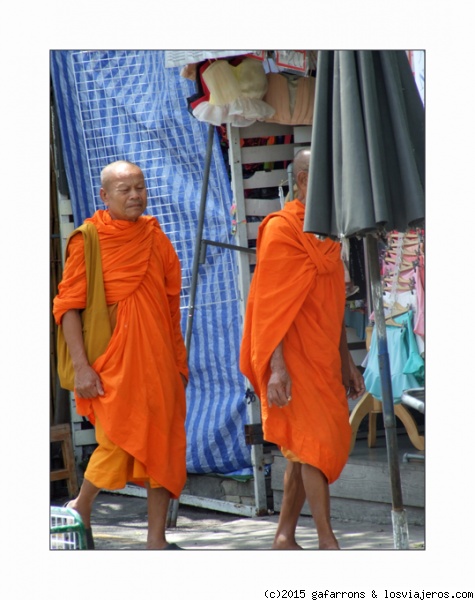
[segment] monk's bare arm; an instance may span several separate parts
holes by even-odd
[[[342,327],[340,341],[340,351],[342,367],[342,376],[343,384],[349,391],[348,396],[352,399],[359,397],[365,390],[364,380],[360,372],[354,363],[353,359],[348,347],[345,324],[343,322]]]
[[[271,375],[267,387],[267,398],[269,406],[275,405],[279,407],[286,406],[290,400],[292,383],[285,364],[283,353],[283,342],[280,342],[272,354],[270,362]]]
[[[61,323],[65,340],[71,357],[75,374],[75,391],[78,396],[84,398],[91,398],[104,393],[100,379],[98,375],[89,364],[86,353],[82,333],[82,325],[79,310],[71,309],[63,315]]]

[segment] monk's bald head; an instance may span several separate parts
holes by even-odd
[[[112,219],[119,220],[135,221],[142,215],[146,208],[147,204],[147,190],[143,172],[139,166],[127,161],[117,161],[105,166],[101,173],[101,181],[100,196],[107,208],[109,214]]]
[[[308,172],[309,168],[310,160],[311,153],[309,149],[303,149],[298,151],[294,158],[293,165],[293,170],[294,178],[296,179],[299,172],[303,171]]]
[[[100,176],[101,183],[101,187],[107,189],[112,181],[114,181],[123,174],[131,169],[136,170],[137,172],[141,171],[140,167],[132,162],[124,160],[120,160],[111,163],[107,165],[102,170]]]
[[[293,165],[293,170],[294,180],[297,186],[298,190],[297,198],[302,202],[305,203],[306,199],[308,180],[308,176],[311,153],[310,149],[306,148],[298,151],[294,158]]]

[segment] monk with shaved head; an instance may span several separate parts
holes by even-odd
[[[297,197],[286,204],[282,210],[268,216],[260,225],[257,244],[257,264],[251,283],[247,304],[240,360],[241,371],[247,377],[261,401],[263,431],[265,440],[279,445],[287,463],[284,479],[284,495],[272,549],[301,549],[295,538],[297,524],[303,505],[307,501],[315,523],[319,549],[339,549],[339,544],[331,527],[329,485],[338,478],[348,458],[351,438],[348,398],[356,398],[364,392],[364,382],[349,353],[344,325],[345,287],[344,271],[339,243],[303,232],[303,226],[311,153],[308,148],[297,152],[293,163]]]
[[[74,370],[74,392],[77,412],[93,422],[98,445],[89,460],[78,497],[68,504],[82,516],[88,536],[88,548],[94,548],[90,520],[94,500],[101,489],[114,490],[123,488],[129,482],[146,485],[148,501],[148,549],[177,549],[177,545],[168,543],[165,536],[166,519],[170,498],[178,498],[186,481],[185,388],[188,377],[186,351],[181,331],[180,303],[181,271],[177,254],[155,218],[143,215],[147,205],[147,190],[142,169],[129,161],[117,161],[106,166],[101,173],[100,196],[105,206],[84,222],[89,228],[79,228],[72,233],[68,241],[64,274],[54,301],[54,315],[69,350]],[[106,319],[112,333],[106,348],[93,362],[89,362],[84,343],[81,315],[87,301],[85,241],[92,225],[97,230],[107,309]]]

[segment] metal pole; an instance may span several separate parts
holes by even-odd
[[[293,167],[293,163],[290,163],[287,168],[288,180],[288,187],[289,191],[288,192],[289,196],[289,200],[293,200],[294,198],[294,192]]]
[[[209,125],[208,132],[208,136],[203,181],[199,211],[198,224],[193,261],[188,318],[186,327],[185,342],[187,356],[189,356],[194,312],[194,305],[195,301],[202,240],[207,195],[213,143],[214,135],[214,125]],[[170,501],[167,518],[167,527],[176,527],[178,511],[179,500],[175,499]]]
[[[369,271],[368,257],[368,253],[367,244],[368,236],[363,237],[364,261],[366,285],[366,293],[367,311],[367,315],[370,315],[373,311],[373,304],[371,296],[371,285]]]
[[[394,540],[396,549],[408,549],[408,534],[407,519],[403,504],[398,452],[396,425],[393,400],[390,366],[387,341],[382,289],[376,237],[368,234],[367,239],[368,262],[370,273],[371,287],[378,348],[379,371],[381,380],[383,416],[385,431],[392,496],[392,516]]]
[[[185,338],[185,345],[187,350],[187,354],[189,354],[194,313],[195,306],[194,306],[196,294],[202,237],[207,194],[214,136],[214,126],[209,124],[208,133],[208,137],[202,188],[195,248],[192,271],[192,277],[190,289],[190,297],[188,317]]]

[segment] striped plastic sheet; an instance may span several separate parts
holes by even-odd
[[[196,120],[188,113],[186,99],[195,92],[193,83],[179,76],[179,68],[165,68],[165,51],[52,51],[51,56],[51,72],[68,183],[76,227],[102,205],[99,195],[101,168],[113,160],[126,159],[139,164],[144,172],[148,188],[148,214],[155,215],[176,249],[182,265],[183,286],[181,298],[182,329],[185,334],[204,167],[208,126]],[[236,251],[208,245],[205,264],[200,265],[189,358],[190,380],[187,390],[187,468],[190,473],[252,474],[250,451],[244,440],[244,425],[246,421],[245,384],[238,367],[241,330]],[[203,238],[232,245],[231,216],[232,194],[217,136],[214,141]]]

